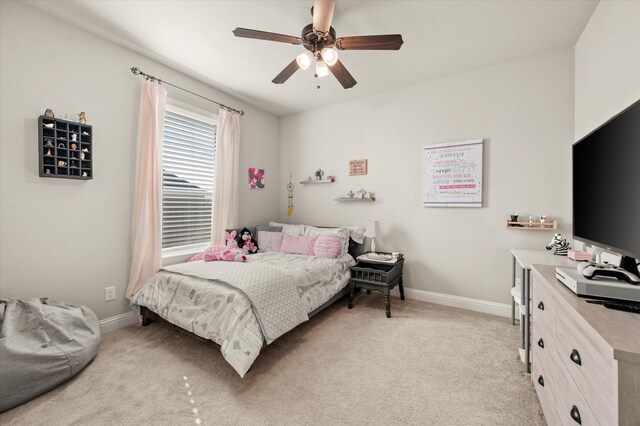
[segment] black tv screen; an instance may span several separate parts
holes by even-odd
[[[631,257],[640,258],[640,100],[639,100],[573,145],[573,233],[575,239]]]

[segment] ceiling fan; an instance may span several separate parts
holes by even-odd
[[[345,89],[349,89],[358,83],[338,59],[338,52],[334,49],[345,50],[399,50],[403,43],[402,35],[398,34],[342,37],[337,38],[335,30],[331,25],[333,15],[335,7],[335,0],[315,0],[311,12],[314,21],[302,29],[301,37],[292,36],[243,28],[236,28],[232,33],[237,37],[249,38],[301,45],[307,50],[299,55],[271,81],[276,84],[281,84],[285,82],[300,68],[305,70],[313,63],[314,58],[316,62],[315,77],[325,77],[331,72]]]

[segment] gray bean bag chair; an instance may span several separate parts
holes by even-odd
[[[84,306],[45,299],[31,298],[29,299],[0,299],[0,412],[10,409],[56,387],[77,374],[92,361],[99,349],[101,339],[99,322],[94,312]]]

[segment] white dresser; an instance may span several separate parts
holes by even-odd
[[[585,299],[579,298],[556,279],[554,266],[532,265],[532,312],[532,363],[531,376],[548,425],[640,425],[640,315],[608,309],[600,305],[586,303]]]

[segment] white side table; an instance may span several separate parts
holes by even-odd
[[[516,272],[518,265],[521,269],[520,306],[521,347],[524,351],[524,363],[526,372],[530,373],[531,369],[530,360],[530,312],[531,284],[530,275],[532,265],[538,264],[543,265],[548,265],[560,267],[576,267],[577,263],[566,256],[557,256],[546,250],[530,250],[510,249],[513,258],[512,281],[512,295],[516,292]],[[512,324],[515,324],[515,299],[512,297]]]

